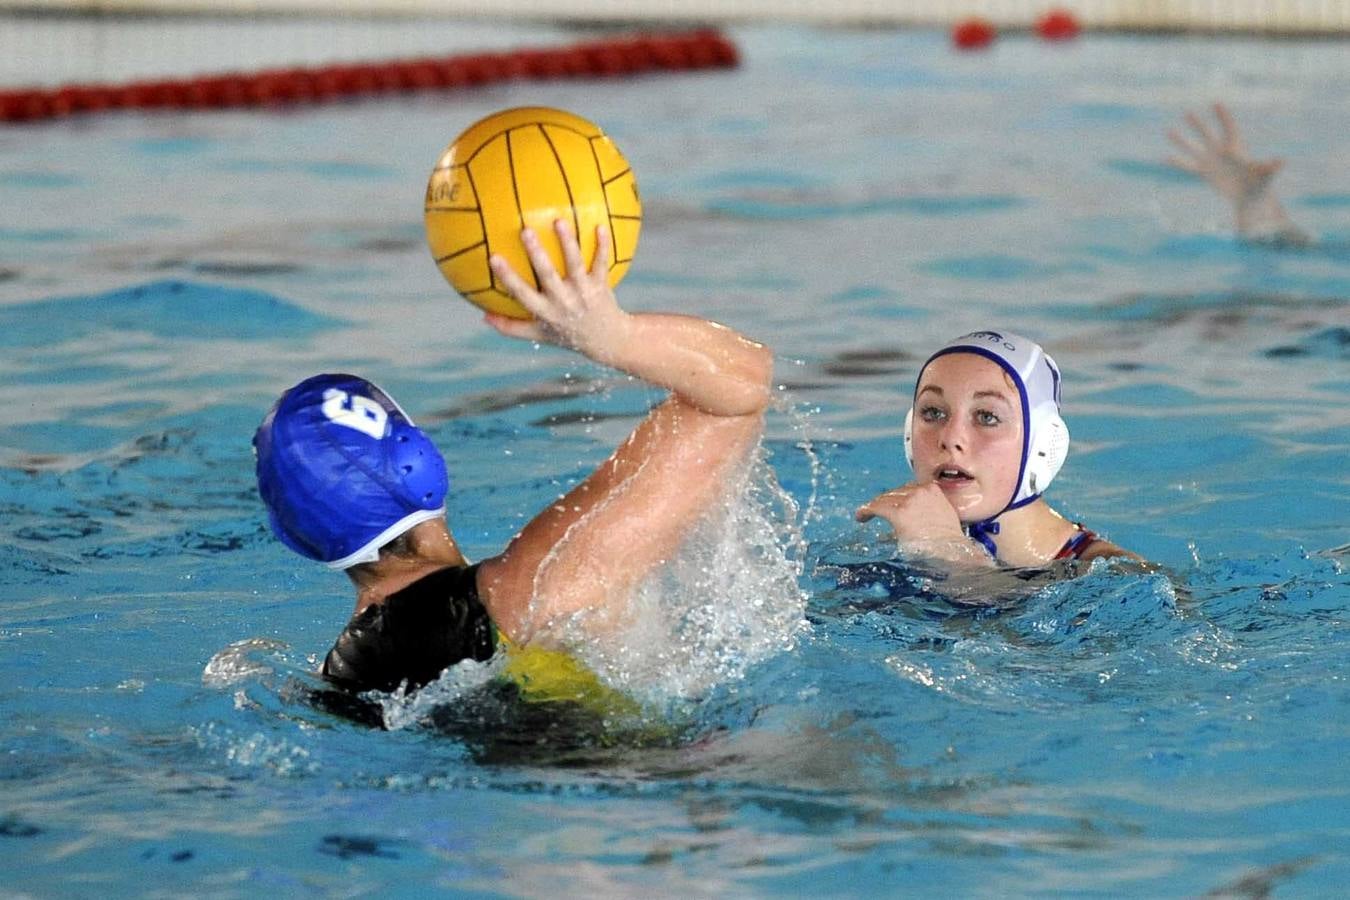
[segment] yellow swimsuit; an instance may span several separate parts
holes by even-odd
[[[532,646],[518,646],[499,633],[498,639],[507,656],[503,675],[517,686],[523,699],[530,702],[549,702],[568,701],[578,703],[593,710],[627,714],[639,712],[638,704],[631,698],[603,684],[591,670],[567,652]]]
[[[638,714],[641,708],[632,698],[604,685],[588,667],[567,652],[514,644],[498,632],[477,595],[476,566],[441,569],[353,616],[324,661],[323,676],[355,693],[373,689],[390,691],[404,683],[411,691],[435,680],[445,668],[467,658],[485,662],[504,650],[503,676],[516,686],[523,700],[536,703],[571,702],[606,717]]]

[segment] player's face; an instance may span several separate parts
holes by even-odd
[[[963,522],[979,521],[998,514],[1013,497],[1021,463],[1023,434],[1021,401],[1017,390],[1001,367],[989,359],[967,352],[942,355],[926,367],[916,395],[912,427],[913,468],[919,483],[937,482]]]

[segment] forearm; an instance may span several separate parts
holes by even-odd
[[[721,416],[701,414],[674,397],[656,406],[625,441],[586,480],[540,512],[512,540],[505,552],[480,564],[479,588],[493,622],[516,644],[568,638],[569,622],[582,613],[578,626],[594,635],[620,627],[631,610],[627,602],[637,584],[657,567],[675,556],[692,528],[739,490],[737,480],[758,440],[761,421],[758,416]]]
[[[767,407],[771,390],[772,356],[767,348],[724,326],[697,317],[669,314],[630,314],[621,310],[607,281],[606,229],[597,229],[598,252],[590,270],[582,264],[579,248],[567,222],[560,220],[554,226],[567,264],[567,277],[560,276],[533,230],[526,228],[520,234],[536,276],[538,289],[529,285],[498,255],[489,259],[493,272],[534,319],[518,320],[489,314],[487,321],[500,332],[513,337],[546,342],[577,351],[588,358],[674,392],[684,404],[702,412],[725,417],[757,415]]]
[[[1259,241],[1288,241],[1296,243],[1307,243],[1310,237],[1293,222],[1274,193],[1269,191],[1263,191],[1255,196],[1242,198],[1234,203],[1235,220],[1238,233],[1244,239]]]
[[[1169,132],[1169,138],[1180,153],[1168,159],[1171,164],[1206,180],[1233,208],[1237,232],[1241,238],[1253,241],[1295,245],[1312,244],[1311,236],[1294,224],[1280,202],[1272,186],[1273,179],[1283,166],[1281,159],[1256,160],[1248,153],[1232,115],[1223,104],[1215,104],[1214,113],[1221,130],[1217,135],[1195,112],[1187,113],[1186,120],[1194,131],[1194,137],[1189,139],[1175,130]]]
[[[768,348],[725,326],[699,318],[680,315],[653,313],[628,315],[622,336],[594,354],[593,359],[657,386],[667,388],[691,406],[708,413],[721,416],[752,415],[763,411],[770,400],[773,360]]]
[[[926,559],[964,569],[982,570],[996,567],[996,561],[984,548],[972,539],[963,536],[946,539],[908,540],[897,537],[898,550],[902,553],[921,557]]]

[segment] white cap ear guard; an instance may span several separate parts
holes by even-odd
[[[1043,493],[1060,470],[1067,456],[1070,438],[1067,426],[1057,412],[1045,416],[1035,429],[1028,450],[1024,473],[1014,505]]]
[[[916,381],[916,393],[924,371],[935,358],[952,353],[967,352],[988,358],[1003,368],[1018,389],[1022,405],[1024,432],[1022,465],[1017,490],[1005,509],[1016,508],[1032,501],[1047,489],[1066,459],[1070,440],[1068,428],[1060,416],[1060,372],[1053,359],[1034,341],[1010,332],[978,331],[956,338],[937,351],[925,362]],[[913,411],[912,406],[904,420],[904,448],[907,461],[913,467]]]
[[[914,408],[911,406],[906,415],[904,423],[903,434],[903,446],[906,459],[912,471],[913,469],[913,418]]]

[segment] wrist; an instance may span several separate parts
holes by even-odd
[[[1267,191],[1256,195],[1242,198],[1235,206],[1235,216],[1237,228],[1240,234],[1247,237],[1259,237],[1273,235],[1291,226],[1291,221],[1277,198]]]
[[[624,364],[630,355],[630,349],[633,345],[634,317],[616,306],[612,314],[606,316],[600,327],[591,329],[587,334],[588,340],[578,350],[594,362],[604,365],[625,370],[629,368]]]
[[[950,564],[983,568],[990,568],[996,565],[995,559],[981,545],[962,535],[935,537],[901,543],[901,550],[931,559],[939,560]]]

